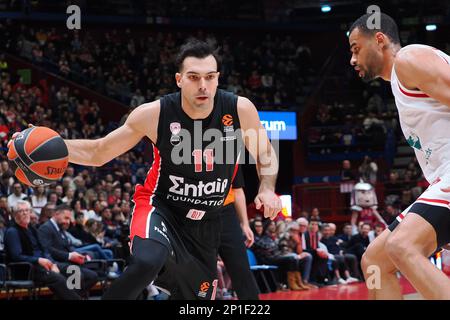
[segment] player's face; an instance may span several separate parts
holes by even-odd
[[[188,57],[184,60],[181,72],[176,74],[177,85],[181,88],[183,99],[187,100],[190,106],[202,108],[208,107],[212,105],[217,90],[219,74],[217,70],[217,63],[215,57],[211,55],[210,56],[203,58]]]
[[[350,62],[362,80],[367,82],[375,79],[380,76],[383,63],[383,55],[380,46],[378,45],[376,35],[372,35],[363,33],[356,27],[352,32],[349,37],[350,50],[352,54]]]

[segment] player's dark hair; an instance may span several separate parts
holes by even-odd
[[[401,44],[399,34],[398,28],[396,22],[388,15],[384,13],[380,13],[380,28],[374,28],[372,29],[368,26],[371,25],[371,21],[367,21],[372,17],[373,13],[369,13],[362,16],[355,21],[350,28],[349,33],[350,33],[356,28],[367,35],[369,34],[372,35],[377,32],[381,32],[389,37],[390,40],[395,44]]]
[[[215,41],[211,39],[205,41],[194,38],[189,38],[180,48],[179,52],[176,57],[175,62],[179,72],[182,69],[184,60],[188,57],[193,57],[201,59],[212,55],[215,59],[217,63],[217,71],[221,70],[220,69],[220,58],[218,53],[219,49],[216,45]]]

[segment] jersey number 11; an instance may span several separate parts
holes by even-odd
[[[194,159],[195,173],[202,172],[203,170],[203,156],[205,159],[206,167],[206,171],[208,172],[213,171],[214,159],[213,149],[205,149],[202,154],[202,149],[197,149],[192,152]]]

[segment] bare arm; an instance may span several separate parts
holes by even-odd
[[[246,242],[245,240],[246,247],[251,247],[254,242],[254,235],[250,227],[247,214],[247,210],[246,199],[245,194],[243,188],[235,188],[234,191],[235,200],[234,204],[238,218],[240,222],[241,228],[246,238]]]
[[[433,49],[417,48],[406,48],[399,53],[395,60],[395,70],[400,81],[407,89],[419,89],[434,99],[450,107],[450,65],[441,57],[436,54]]]
[[[241,227],[245,226],[249,226],[248,215],[247,217],[246,197],[243,188],[233,188],[235,199],[234,205],[236,210],[239,221],[240,221]]]
[[[277,156],[267,136],[267,132],[262,125],[256,109],[252,102],[248,98],[239,97],[238,100],[237,110],[243,132],[243,137],[246,148],[255,160],[260,183],[258,194],[255,199],[255,205],[258,210],[264,205],[264,216],[274,219],[281,208],[281,200],[274,194],[278,169],[278,161]]]
[[[248,98],[239,97],[238,102],[238,113],[242,129],[244,133],[244,142],[248,151],[256,161],[256,166],[260,182],[260,190],[268,189],[274,192],[278,170],[278,160],[275,152],[267,136],[267,132],[260,122],[260,119],[256,109],[252,102]]]
[[[154,142],[156,142],[160,105],[158,100],[154,102],[142,105],[133,110],[123,125],[102,138],[93,140],[83,139],[69,140],[65,140],[69,153],[69,162],[83,165],[96,166],[101,166],[134,147],[143,137],[147,136]]]

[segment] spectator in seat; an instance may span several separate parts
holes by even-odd
[[[45,223],[46,222],[53,216],[55,209],[56,206],[52,204],[47,204],[46,206],[42,208],[41,213],[39,217],[39,226]]]
[[[310,217],[310,221],[315,221],[320,223],[321,222],[320,213],[319,209],[316,207],[312,209]]]
[[[402,195],[403,187],[402,183],[399,180],[399,176],[398,172],[394,171],[392,171],[389,175],[389,180],[385,184],[385,194],[386,196],[385,201],[386,205],[394,205],[398,203],[399,203],[401,195]]]
[[[331,226],[328,224],[324,224],[322,228],[322,238],[319,240],[326,246],[329,253],[329,257],[332,261],[333,269],[334,270],[336,279],[339,284],[346,284],[356,282],[359,280],[355,277],[352,277],[350,273],[351,267],[348,261],[352,264],[353,269],[357,270],[357,263],[356,256],[348,254],[346,259],[342,250],[339,245],[339,240],[334,234],[335,230],[335,226]],[[341,276],[341,274],[345,276],[345,280]]]
[[[299,226],[297,222],[291,222],[287,227],[287,231],[280,237],[279,244],[280,249],[284,256],[293,256],[297,260],[298,264],[298,271],[294,273],[296,278],[298,286],[305,290],[309,289],[316,286],[309,285],[309,280],[311,272],[312,264],[312,256],[310,253],[303,251],[302,243],[302,239],[300,236],[300,230]]]
[[[101,212],[102,221],[104,228],[106,237],[113,239],[119,236],[120,234],[120,229],[117,224],[113,219],[113,214],[110,208],[106,207]]]
[[[55,294],[58,298],[66,300],[79,300],[80,296],[74,291],[69,289],[66,283],[66,279],[60,272],[60,270],[55,260],[53,260],[49,253],[41,243],[39,239],[37,230],[30,225],[31,205],[26,201],[18,200],[13,210],[14,221],[8,229],[5,235],[6,252],[8,261],[15,262],[30,262],[34,267],[33,277],[36,281],[49,287]]]
[[[366,250],[370,242],[369,236],[369,232],[372,230],[371,225],[367,223],[363,223],[361,227],[361,231],[357,234],[352,236],[352,237],[349,242],[347,248],[347,253],[349,253],[353,254],[357,257],[358,261],[361,261],[362,256]]]
[[[35,190],[35,194],[31,196],[31,202],[33,210],[39,215],[41,214],[41,211],[43,207],[47,204],[47,200],[46,191],[44,186],[38,186]]]
[[[250,224],[250,226],[254,234],[255,240],[256,243],[257,238],[261,238],[263,235],[264,228],[263,227],[263,223],[261,219],[253,219]]]
[[[55,212],[52,218],[41,226],[38,230],[40,240],[44,248],[49,251],[52,258],[59,263],[59,265],[61,272],[66,273],[69,266],[73,264],[80,266],[82,290],[86,293],[97,281],[97,273],[82,266],[86,260],[86,256],[76,252],[74,247],[70,245],[68,240],[63,231],[68,229],[71,222],[72,212],[71,208],[65,204],[55,207]]]
[[[48,204],[52,204],[56,206],[60,206],[58,205],[62,204],[62,200],[58,198],[58,197],[57,193],[53,191],[54,192],[50,192],[48,196],[48,200],[47,202]]]
[[[297,260],[291,256],[284,256],[279,248],[276,237],[276,225],[274,221],[268,221],[261,235],[256,235],[254,245],[253,243],[252,249],[260,264],[265,264],[276,265],[280,267],[280,271],[287,274],[288,285],[291,290],[304,290],[298,284],[294,273],[298,271]]]
[[[4,249],[4,237],[6,230],[6,224],[4,219],[1,215],[0,218],[0,251],[3,251]]]
[[[108,205],[112,206],[113,205],[120,203],[122,196],[122,189],[119,187],[115,187],[114,190],[113,194],[108,197]]]
[[[78,212],[75,217],[76,224],[68,229],[68,233],[77,239],[81,243],[77,244],[72,242],[73,246],[76,247],[75,251],[82,254],[89,253],[93,253],[95,259],[99,259],[110,260],[114,258],[111,250],[107,249],[103,249],[93,236],[85,230],[84,221],[84,216],[82,212]]]
[[[27,195],[23,193],[23,189],[21,184],[18,182],[17,182],[13,184],[13,193],[9,195],[7,199],[8,205],[8,206],[10,209],[14,208],[19,200],[23,200],[28,197],[27,196]]]
[[[391,205],[387,205],[382,215],[383,219],[386,221],[387,225],[389,225],[393,222],[394,222],[396,218],[400,213],[400,212],[395,206]]]
[[[313,261],[311,273],[311,277],[312,281],[323,284],[328,272],[327,259],[328,261],[328,253],[319,248],[319,225],[317,221],[312,221],[311,224],[310,231],[307,230],[310,225],[307,219],[303,218],[299,218],[297,221],[299,225],[302,247],[303,251],[310,253],[313,257]]]
[[[74,193],[75,193],[74,189],[70,188],[68,188],[66,192],[64,197],[62,198],[62,202],[66,204],[71,204],[74,198]]]
[[[351,162],[348,160],[344,160],[342,164],[342,168],[340,173],[341,181],[349,181],[356,180],[356,177],[354,173],[352,172],[351,167]]]
[[[359,263],[356,256],[350,253],[347,253],[346,250],[348,243],[352,236],[352,227],[350,224],[346,223],[343,228],[343,234],[336,236],[336,225],[333,223],[329,223],[330,231],[330,236],[336,238],[337,240],[336,244],[339,246],[340,252],[344,257],[346,262],[349,267],[350,273],[352,277],[359,279],[363,279],[359,271]]]
[[[11,180],[13,180],[13,174],[8,172],[4,172],[1,176],[0,190],[0,194],[7,197],[13,192],[13,188],[11,185]]]
[[[385,226],[383,224],[377,223],[379,224],[376,224],[373,230],[369,232],[369,241],[371,242],[385,230]]]
[[[360,166],[358,170],[360,174],[361,180],[362,178],[364,182],[370,183],[374,185],[375,184],[377,180],[377,176],[378,168],[377,164],[373,161],[371,159],[369,156],[365,156],[363,162]]]
[[[5,225],[8,225],[10,220],[11,212],[10,214],[10,209],[8,205],[7,197],[5,196],[0,196],[0,217],[3,218]]]

